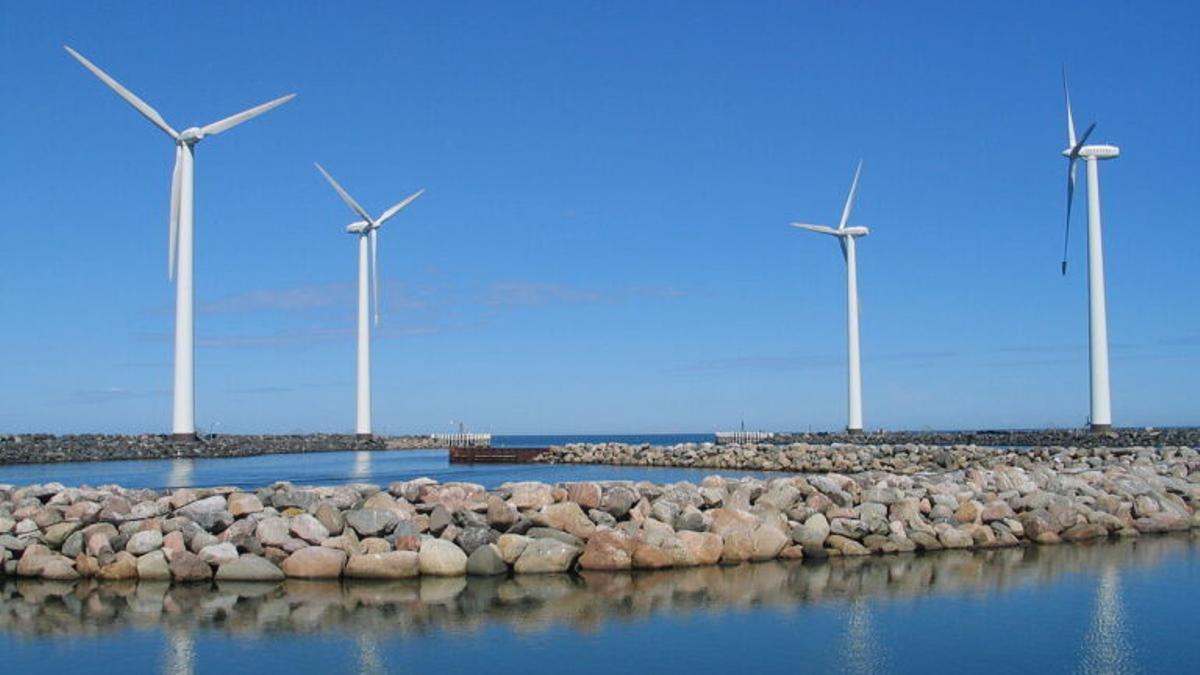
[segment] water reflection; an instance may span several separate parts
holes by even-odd
[[[194,460],[190,459],[172,459],[167,479],[167,487],[191,487],[193,483]]]
[[[1083,645],[1082,671],[1090,673],[1117,674],[1134,672],[1135,661],[1128,637],[1128,631],[1125,621],[1120,585],[1120,577],[1117,567],[1111,563],[1105,563],[1099,576],[1091,623]]]
[[[387,672],[380,657],[376,640],[372,635],[364,634],[356,637],[355,642],[357,661],[357,672],[361,675],[379,675]]]
[[[372,477],[371,464],[371,451],[355,451],[352,475],[355,479],[364,480]]]
[[[872,631],[870,610],[867,600],[861,596],[853,599],[849,604],[848,615],[843,643],[843,661],[848,673],[867,675],[882,670],[883,662],[879,653],[880,649]]]
[[[1123,615],[1117,571],[1157,564],[1196,545],[1194,536],[1179,537],[1159,537],[1094,546],[1070,546],[833,560],[822,563],[774,563],[641,573],[584,573],[577,575],[528,575],[505,578],[426,578],[389,582],[325,582],[290,580],[280,583],[228,583],[172,586],[162,583],[80,581],[72,583],[20,579],[0,581],[0,633],[35,635],[102,634],[161,625],[169,639],[163,671],[173,673],[189,672],[192,651],[190,631],[201,628],[248,636],[286,632],[340,631],[355,636],[360,672],[381,672],[376,638],[395,633],[420,634],[443,630],[470,631],[498,623],[518,632],[537,632],[562,625],[587,633],[608,622],[623,622],[655,615],[709,613],[752,607],[794,608],[815,603],[845,602],[847,617],[843,637],[844,662],[855,672],[875,672],[888,661],[873,627],[871,606],[882,600],[941,594],[1000,594],[1016,588],[1052,584],[1065,575],[1088,575],[1100,578],[1084,662],[1099,672],[1124,672],[1132,662]]]
[[[167,634],[168,643],[164,660],[162,671],[165,675],[193,675],[195,668],[195,650],[192,636],[190,632],[184,628],[173,628]]]

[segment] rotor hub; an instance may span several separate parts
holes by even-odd
[[[203,139],[205,135],[202,129],[198,127],[192,127],[181,131],[179,138],[180,142],[190,145],[193,145]]]

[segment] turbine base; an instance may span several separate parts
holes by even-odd
[[[1112,424],[1090,424],[1090,432],[1100,434],[1110,432],[1112,429]]]
[[[856,435],[861,435],[865,432],[860,428],[847,428],[846,433],[853,436]]]
[[[356,433],[354,437],[358,440],[371,440],[375,438],[374,434],[370,433]]]
[[[169,436],[173,442],[195,442],[199,440],[197,434],[193,432],[194,433],[173,433]]]

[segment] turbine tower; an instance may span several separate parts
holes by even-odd
[[[346,232],[358,236],[358,310],[357,333],[357,383],[356,434],[361,437],[371,437],[370,364],[370,322],[368,318],[369,309],[373,307],[374,323],[378,325],[379,313],[377,257],[377,233],[383,224],[423,194],[424,188],[384,211],[378,218],[372,218],[340,185],[323,167],[315,163],[316,167],[346,204],[362,219],[347,226]]]
[[[852,434],[861,433],[863,428],[859,333],[859,311],[857,281],[856,238],[867,236],[870,229],[860,226],[846,227],[854,203],[862,167],[861,159],[856,169],[837,229],[821,225],[791,223],[795,227],[837,237],[846,263],[847,277],[847,328],[848,350],[848,418],[847,431]]]
[[[192,127],[179,132],[172,128],[156,110],[70,47],[65,47],[67,52],[172,139],[175,145],[175,158],[170,197],[168,266],[169,279],[176,279],[176,309],[172,433],[177,440],[195,440],[194,408],[194,358],[193,239],[193,173],[195,145],[205,138],[227,130],[289,101],[295,94],[287,95],[202,127]]]
[[[1088,210],[1088,277],[1089,311],[1090,398],[1090,427],[1093,432],[1106,432],[1112,427],[1105,287],[1098,171],[1098,161],[1119,157],[1119,148],[1112,145],[1085,145],[1095,126],[1094,122],[1077,141],[1066,75],[1064,66],[1063,81],[1067,115],[1068,146],[1062,153],[1068,161],[1067,207],[1063,257],[1061,269],[1064,276],[1067,270],[1067,249],[1069,238],[1072,206],[1075,188],[1076,161],[1081,158],[1086,161]]]

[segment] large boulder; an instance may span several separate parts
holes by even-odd
[[[678,546],[670,549],[675,567],[683,567],[713,565],[719,562],[723,552],[723,542],[720,536],[710,532],[681,531],[676,534]]]
[[[568,501],[548,505],[542,508],[540,515],[548,526],[555,529],[567,532],[576,537],[586,540],[595,530],[595,524],[591,521],[578,503]]]
[[[353,529],[360,537],[375,537],[387,534],[394,530],[400,519],[394,511],[379,509],[360,509],[347,512],[344,517],[346,525]]]
[[[346,564],[344,575],[348,578],[371,579],[398,579],[415,577],[420,573],[418,553],[410,551],[392,551],[351,556]]]
[[[214,495],[206,498],[194,501],[176,511],[176,516],[184,516],[210,532],[218,532],[231,525],[235,517],[226,509],[227,503],[226,497],[219,495]]]
[[[506,574],[509,568],[501,556],[499,549],[495,544],[488,543],[475,549],[468,558],[466,569],[467,575],[480,576],[492,576]]]
[[[754,532],[752,538],[752,546],[751,561],[763,561],[775,559],[779,554],[790,542],[790,538],[774,525],[762,524]]]
[[[163,536],[161,532],[156,530],[145,530],[136,533],[131,537],[126,545],[125,550],[137,557],[162,548]]]
[[[580,548],[566,544],[558,540],[545,538],[547,539],[535,539],[528,543],[514,565],[514,570],[519,573],[545,573],[568,572],[582,552]]]
[[[245,554],[235,560],[222,563],[218,569],[215,577],[217,581],[282,581],[286,576],[280,568],[266,559],[256,555]]]
[[[512,565],[520,556],[526,547],[533,539],[527,536],[516,534],[503,534],[497,540],[496,544],[501,557],[507,564]]]
[[[347,559],[346,553],[341,550],[317,546],[299,549],[282,562],[282,571],[287,577],[313,579],[331,579],[340,577]]]
[[[511,483],[504,486],[510,490],[512,495],[508,502],[520,510],[537,510],[554,502],[552,486],[542,483],[541,482],[523,482]]]
[[[169,564],[170,575],[178,582],[187,582],[206,581],[212,578],[212,571],[208,563],[199,556],[187,551],[178,551],[173,554]]]
[[[289,528],[292,535],[311,544],[318,544],[322,541],[330,536],[327,528],[318,520],[313,516],[306,513],[295,516],[291,519],[289,524]]]
[[[600,528],[595,531],[589,539],[583,552],[579,559],[580,568],[587,570],[623,570],[630,569],[632,565],[632,551],[634,547],[633,539],[621,531],[604,528]]]
[[[461,576],[466,573],[467,555],[457,546],[451,542],[439,539],[427,539],[422,542],[418,553],[420,573],[424,575],[439,576]]]
[[[160,550],[154,550],[137,558],[136,565],[138,579],[142,581],[167,581],[171,579],[171,572],[164,553]]]
[[[232,515],[236,518],[260,512],[265,509],[261,501],[256,495],[249,493],[238,492],[230,494],[227,498],[227,508]]]

